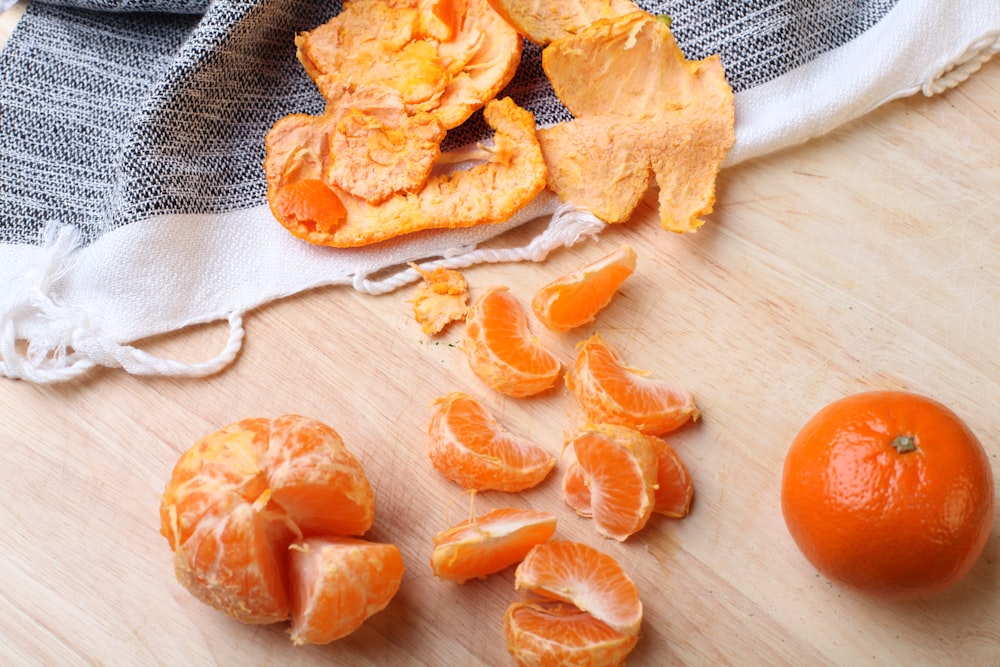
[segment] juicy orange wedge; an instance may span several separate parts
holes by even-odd
[[[549,329],[560,332],[568,331],[593,321],[599,312],[608,305],[624,281],[634,272],[636,264],[636,253],[629,245],[623,245],[610,253],[571,272],[545,285],[534,294],[531,304],[532,309],[537,318]]]
[[[431,559],[432,572],[442,580],[461,583],[474,578],[482,578],[501,571],[521,561],[531,548],[551,538],[556,528],[556,518],[551,513],[512,508],[499,508],[479,517],[464,521],[435,535]]]
[[[562,368],[557,357],[539,344],[531,337],[525,312],[519,301],[506,287],[496,286],[487,289],[474,303],[467,316],[462,345],[472,369],[478,377],[495,390],[513,397],[523,397],[537,394],[553,386],[558,379]]]
[[[573,605],[579,610],[587,613],[623,634],[633,636],[638,634],[642,619],[643,609],[636,586],[613,557],[586,544],[559,540],[543,543],[533,548],[517,567],[515,574],[515,587],[519,592]]]
[[[649,442],[655,451],[657,459],[657,471],[654,498],[653,513],[676,519],[683,518],[689,513],[693,497],[693,485],[687,469],[678,454],[668,443],[657,437],[647,436]],[[578,514],[585,517],[593,517],[593,512],[589,477],[577,461],[572,461],[566,469],[563,479],[563,496],[566,503]]]
[[[628,367],[615,350],[605,343],[598,333],[578,345],[577,354],[572,371],[566,375],[566,384],[573,392],[587,419],[592,422],[624,425],[650,435],[660,435],[676,429],[690,420],[697,420],[700,415],[693,395],[687,390],[664,381],[647,377],[646,372]]]
[[[405,569],[400,551],[395,545],[370,542],[362,539],[346,537],[308,538],[292,544],[289,553],[290,570],[295,573],[291,590],[292,620],[290,631],[292,641],[297,645],[310,644],[325,644],[344,637],[358,629],[369,617],[385,608],[398,591]]]
[[[658,463],[652,437],[626,427],[607,424],[597,424],[578,429],[568,435],[564,445],[567,449],[571,448],[577,460],[570,467],[564,480],[564,492],[568,504],[581,514],[592,518],[599,534],[622,541],[644,528],[654,508]],[[589,507],[582,507],[584,495],[580,485],[589,493]]]
[[[434,401],[428,433],[428,454],[434,467],[447,478],[467,489],[518,492],[535,486],[543,480],[555,465],[555,458],[541,446],[512,434],[504,429],[475,398],[460,392],[453,392]]]
[[[586,612],[566,603],[537,601],[516,601],[509,606],[504,617],[504,633],[509,651],[519,667],[546,665],[575,665],[586,666],[621,665],[636,644],[638,637],[620,632]]]
[[[675,519],[683,518],[689,513],[693,497],[693,485],[688,470],[674,448],[660,438],[652,437],[651,441],[657,456],[657,478],[653,512]]]

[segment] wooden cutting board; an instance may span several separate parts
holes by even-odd
[[[560,499],[559,470],[540,488],[518,495],[483,493],[475,501],[480,512],[505,504],[545,509],[559,516],[558,536],[592,544],[617,557],[639,585],[647,614],[630,665],[1000,665],[1000,539],[994,531],[979,563],[962,583],[938,597],[910,603],[884,603],[842,590],[817,574],[797,551],[782,523],[777,494],[784,451],[801,424],[824,404],[847,393],[874,388],[903,388],[932,395],[953,407],[981,437],[994,462],[1000,457],[1000,236],[997,225],[1000,130],[1000,62],[994,61],[963,85],[938,97],[899,100],[821,139],[723,172],[716,214],[697,235],[680,237],[658,229],[650,197],[633,220],[538,264],[483,266],[466,271],[473,291],[505,283],[525,302],[539,285],[625,242],[638,249],[639,267],[616,300],[587,331],[558,335],[534,328],[542,341],[568,360],[577,341],[596,329],[634,365],[693,389],[703,413],[702,422],[669,438],[690,467],[696,490],[692,514],[680,522],[657,518],[624,545],[600,538],[588,521],[574,516]],[[8,665],[510,665],[500,628],[504,609],[515,597],[512,571],[462,586],[437,581],[428,568],[431,536],[465,514],[468,499],[431,469],[423,448],[431,399],[457,389],[478,395],[507,427],[558,452],[563,432],[582,419],[565,389],[520,401],[494,395],[474,378],[456,346],[458,329],[429,340],[411,318],[408,289],[376,298],[339,288],[318,290],[262,308],[248,319],[246,348],[233,368],[206,380],[141,379],[102,369],[70,384],[46,387],[0,380],[0,663]],[[369,538],[399,544],[408,568],[398,597],[352,636],[325,647],[294,648],[281,625],[254,628],[233,622],[196,601],[174,579],[168,545],[158,532],[158,498],[178,456],[199,437],[238,418],[303,413],[333,425],[364,464],[377,494],[377,519]],[[207,326],[146,342],[145,349],[191,362],[206,359],[225,343],[223,327]]]

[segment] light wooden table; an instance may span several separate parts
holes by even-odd
[[[939,97],[899,100],[818,140],[723,172],[717,211],[699,234],[680,238],[658,229],[649,197],[633,221],[538,265],[484,266],[466,271],[473,290],[506,283],[525,301],[538,285],[627,241],[640,253],[638,270],[594,327],[633,364],[694,389],[705,419],[671,439],[690,467],[697,490],[692,515],[680,522],[657,520],[623,546],[602,539],[560,501],[559,471],[542,487],[522,495],[481,494],[479,511],[506,504],[549,509],[559,516],[558,536],[597,545],[619,559],[639,584],[647,612],[631,665],[1000,665],[1000,537],[994,532],[979,563],[963,583],[936,598],[903,604],[874,601],[830,585],[803,560],[784,528],[777,499],[784,450],[802,423],[827,401],[870,388],[903,388],[930,394],[955,408],[979,435],[995,462],[1000,454],[1000,198],[1000,62],[993,60],[969,81]],[[501,399],[477,383],[454,344],[458,330],[429,341],[411,318],[407,290],[376,298],[341,288],[314,291],[262,308],[248,317],[246,347],[234,367],[208,380],[138,379],[117,371],[97,371],[74,383],[48,387],[0,380],[0,664],[344,665],[506,665],[509,661],[499,629],[503,611],[514,596],[512,572],[459,587],[433,579],[427,564],[432,534],[462,517],[466,503],[427,463],[423,438],[430,400],[450,390],[478,394],[508,427],[557,451],[564,431],[581,419],[564,390],[529,400]],[[334,425],[366,467],[377,494],[377,520],[371,538],[399,543],[409,570],[392,605],[348,638],[327,647],[293,648],[281,627],[243,627],[195,601],[174,579],[167,542],[158,534],[158,497],[177,457],[198,437],[238,418],[304,413]],[[146,342],[153,351],[198,362],[225,340],[222,327],[207,326]],[[557,336],[535,329],[543,341],[568,359],[582,333]]]

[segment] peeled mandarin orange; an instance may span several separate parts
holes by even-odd
[[[301,605],[293,604],[292,589],[303,585],[302,558],[289,557],[289,547],[297,540],[344,535],[360,535],[371,527],[374,516],[374,495],[361,465],[346,447],[334,428],[300,415],[287,415],[274,419],[247,419],[236,422],[200,439],[180,457],[165,488],[160,509],[161,531],[173,549],[176,578],[197,598],[245,623],[270,623],[289,619],[300,625],[315,623],[314,619],[297,619]]]
[[[376,543],[349,537],[315,537],[293,543],[289,550],[290,568],[294,574],[290,593],[292,609],[291,638],[295,644],[325,644],[341,638],[357,630],[369,617],[385,608],[398,591],[405,569],[401,553],[395,545]]]
[[[553,386],[558,379],[562,369],[557,357],[534,340],[530,333],[525,312],[519,301],[505,286],[495,286],[488,289],[475,300],[467,316],[462,345],[474,373],[494,390],[513,397],[523,397],[537,394]]]
[[[599,312],[608,305],[624,281],[634,272],[636,264],[636,253],[629,245],[623,245],[610,253],[571,272],[545,285],[534,294],[531,304],[535,316],[549,329],[560,332],[568,331],[593,321]]]
[[[782,513],[794,541],[817,570],[830,579],[865,593],[894,598],[914,598],[938,592],[960,581],[978,560],[994,523],[994,486],[990,461],[976,436],[951,409],[927,397],[900,391],[872,391],[842,398],[824,407],[808,421],[790,445],[784,464],[781,492]]]
[[[501,571],[519,562],[532,547],[551,538],[556,528],[556,518],[551,513],[512,508],[499,508],[479,517],[464,521],[435,535],[431,560],[432,571],[439,579],[461,583],[474,578],[482,578]]]
[[[518,492],[535,486],[543,480],[555,465],[555,458],[541,446],[512,434],[504,429],[475,398],[461,392],[453,392],[434,401],[428,433],[428,454],[433,466],[447,478],[467,489]]]
[[[638,636],[621,633],[588,613],[579,610],[575,606],[557,602],[517,601],[509,606],[504,617],[504,633],[509,651],[519,667],[556,667],[567,665],[578,667],[610,667],[622,664],[637,642]]]
[[[569,604],[601,621],[624,635],[637,635],[642,621],[643,609],[636,586],[613,557],[586,544],[557,540],[543,543],[533,548],[520,563],[515,572],[515,588],[522,593]]]
[[[568,504],[577,509],[582,502],[581,483],[589,494],[589,506],[581,514],[593,518],[598,533],[622,542],[646,525],[654,508],[658,465],[657,455],[653,437],[625,427],[607,424],[595,424],[570,432],[564,446],[572,449],[576,458],[575,467],[571,465],[568,474],[571,478],[564,479],[564,492]]]
[[[578,345],[577,354],[572,371],[566,375],[566,384],[572,391],[588,420],[598,423],[609,423],[627,426],[650,435],[660,435],[676,429],[690,420],[697,420],[700,415],[693,396],[689,391],[666,382],[648,377],[646,372],[628,367],[615,350],[602,339],[598,333]]]

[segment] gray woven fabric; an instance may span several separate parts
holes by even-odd
[[[52,220],[77,226],[88,243],[106,231],[161,213],[222,213],[264,203],[263,136],[276,119],[290,112],[318,113],[323,102],[295,58],[293,34],[326,21],[340,10],[341,3],[304,0],[63,0],[31,3],[0,58],[0,243],[40,243],[42,228]],[[758,86],[860,35],[887,14],[896,0],[669,0],[637,3],[650,12],[671,14],[676,39],[690,58],[720,53],[731,84],[738,91]],[[519,72],[505,93],[534,112],[542,126],[569,118],[569,114],[555,98],[540,68],[540,50],[528,45]],[[450,134],[446,146],[479,138],[486,129],[478,115]]]

